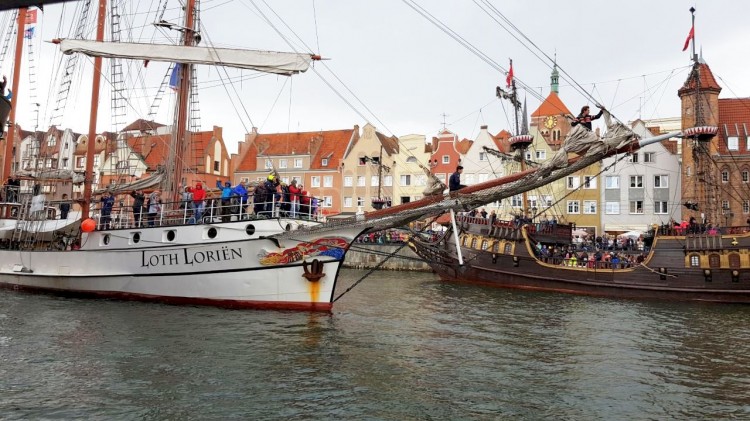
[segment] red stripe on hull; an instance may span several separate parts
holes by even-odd
[[[75,298],[89,298],[160,303],[174,305],[183,305],[206,306],[231,309],[293,310],[298,311],[313,311],[330,312],[332,308],[332,302],[299,302],[232,300],[189,297],[176,297],[105,291],[89,291],[67,290],[22,286],[12,284],[0,283],[0,288],[17,291],[41,294],[45,294]]]

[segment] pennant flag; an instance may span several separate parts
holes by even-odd
[[[687,49],[692,39],[694,42],[694,26],[692,26],[690,31],[685,42],[684,46],[682,51],[688,50]]]
[[[510,67],[510,68],[506,77],[506,81],[507,87],[510,87],[512,83],[512,80],[514,76],[512,61],[511,60]]]
[[[35,27],[30,27],[24,30],[24,38],[27,39],[32,39],[34,35],[34,33]]]
[[[170,77],[169,87],[174,90],[176,90],[179,88],[180,78],[181,69],[181,65],[180,63],[176,63],[173,68],[173,69],[172,73]]]
[[[35,24],[37,21],[37,9],[30,9],[32,10],[27,10],[25,17],[25,24]]]

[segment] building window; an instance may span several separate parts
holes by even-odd
[[[344,197],[343,206],[347,208],[351,208],[352,206],[352,197]]]
[[[393,176],[389,175],[388,175],[383,178],[383,185],[386,187],[392,187],[393,185]]]
[[[727,200],[723,200],[722,203],[722,208],[723,210],[727,210],[730,209],[729,205],[729,201]]]
[[[630,213],[633,214],[643,214],[643,201],[637,200],[639,201],[630,201]]]
[[[739,138],[737,137],[728,137],[727,140],[727,149],[731,151],[738,151],[739,149]]]
[[[357,186],[360,187],[364,187],[366,184],[366,180],[365,176],[357,176]]]
[[[511,206],[514,207],[522,207],[522,195],[516,195],[511,197]]]
[[[596,214],[597,212],[597,201],[593,200],[586,200],[582,202],[584,207],[583,212],[585,214]]]
[[[578,176],[568,176],[566,186],[567,184],[567,189],[575,189],[579,188],[580,184],[580,180]]]
[[[656,162],[655,159],[655,153],[653,152],[645,152],[644,155],[644,163],[652,163]]]
[[[608,189],[619,189],[619,176],[606,176],[605,179],[605,188]]]
[[[322,158],[321,162],[321,166],[326,167],[324,166],[328,166],[328,162],[329,162],[328,158]]]
[[[630,176],[630,187],[633,188],[642,188],[643,186],[643,177],[639,175],[635,176]]]
[[[669,202],[663,201],[655,201],[654,204],[654,213],[657,214],[667,214],[668,212],[668,208],[667,203]]]
[[[580,202],[578,201],[567,201],[567,208],[568,214],[579,214],[580,212]]]
[[[357,197],[357,206],[364,206],[364,198],[362,197]]]
[[[449,164],[450,162],[450,156],[448,155],[443,155],[442,158],[442,163],[445,164]]]
[[[747,170],[743,170],[745,171],[742,171],[742,182],[747,183],[750,181],[750,172],[747,171]]]
[[[55,136],[49,136],[48,139],[47,146],[55,146],[56,144],[56,140]]]
[[[597,186],[596,181],[596,177],[594,176],[584,176],[584,188],[587,189],[596,189]]]
[[[343,185],[344,183],[344,187],[352,187],[353,183],[353,177],[351,176],[346,176],[345,175]]]
[[[750,200],[743,200],[742,206],[742,210],[744,214],[746,214],[750,213]]]
[[[688,166],[686,169],[686,175],[687,177],[691,177],[692,175],[692,170],[691,166]]]
[[[699,267],[700,265],[700,263],[699,256],[694,254],[690,256],[690,266],[693,267]]]
[[[68,167],[68,158],[63,158],[62,161],[62,168],[67,169]]]
[[[534,208],[538,206],[538,203],[537,196],[528,196],[527,201],[527,208]]]
[[[620,214],[620,203],[618,202],[605,202],[605,214],[611,214],[609,215],[616,214]]]
[[[668,186],[668,175],[655,175],[654,178],[654,188],[667,188]]]
[[[543,206],[547,207],[551,207],[553,202],[552,197],[551,195],[543,195],[542,198]]]
[[[637,163],[639,162],[638,155],[638,153],[632,153],[628,158],[628,162]]]
[[[320,187],[320,176],[312,176],[311,179],[311,187]]]
[[[220,171],[220,161],[214,161],[213,170],[217,172]]]
[[[411,175],[407,175],[409,174],[405,175],[401,175],[400,178],[400,185],[403,186],[409,186],[411,183]]]
[[[282,169],[286,169],[288,164],[288,160],[286,159],[280,159],[279,162],[279,168]]]
[[[379,184],[379,178],[377,175],[373,175],[372,177],[371,175],[371,186],[378,186]]]
[[[727,183],[729,180],[729,171],[727,170],[722,170],[721,175],[722,182]]]
[[[294,168],[302,168],[303,164],[303,160],[300,158],[295,158],[294,161]]]
[[[327,187],[328,188],[333,187],[333,176],[324,176],[323,179],[323,187]]]
[[[332,196],[324,196],[323,198],[323,202],[322,207],[329,208],[333,206],[332,202]]]
[[[480,152],[479,155],[479,161],[484,161],[488,160],[486,158],[486,153],[484,152]]]
[[[544,150],[537,150],[536,153],[536,159],[539,160],[545,160],[546,158],[546,151]]]

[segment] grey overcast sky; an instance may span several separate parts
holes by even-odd
[[[574,114],[585,104],[594,104],[570,84],[577,83],[623,121],[679,116],[679,102],[676,92],[687,77],[691,51],[681,51],[691,26],[689,7],[696,7],[696,44],[724,89],[720,97],[750,97],[750,24],[750,2],[725,0],[697,1],[666,0],[662,1],[584,2],[540,0],[532,1],[510,0],[489,2],[530,40],[519,42],[494,19],[500,20],[482,0],[355,1],[351,0],[203,0],[202,5],[203,45],[229,46],[282,51],[311,51],[331,59],[315,65],[315,70],[289,78],[207,68],[199,69],[202,128],[221,125],[230,152],[236,151],[236,143],[254,124],[264,133],[342,129],[370,122],[387,135],[424,134],[428,139],[442,128],[444,116],[447,128],[462,137],[475,138],[480,125],[487,124],[493,133],[512,126],[507,104],[495,97],[495,86],[504,85],[505,75],[458,43],[408,5],[416,3],[505,70],[512,57],[516,77],[533,92],[522,91],[532,112],[549,92],[551,63],[541,55],[556,56],[558,65],[571,77],[561,77],[560,97]],[[151,91],[133,99],[130,119],[147,117],[147,106],[167,68],[163,64],[149,64],[145,87]],[[75,111],[62,126],[85,132],[89,105],[85,99],[90,83],[86,78],[79,81]],[[57,36],[62,5],[49,5],[39,31],[45,41]],[[40,63],[37,76],[42,107],[49,107],[47,90],[52,71]],[[34,128],[33,107],[21,103],[18,120],[24,128]],[[291,42],[291,47],[262,17],[254,6],[258,6]],[[172,1],[163,18],[176,21],[179,13]],[[103,111],[98,131],[109,130],[108,111]],[[149,27],[132,31],[144,41]],[[130,11],[142,9],[140,2],[127,2]],[[172,118],[162,113],[156,120],[169,124]],[[219,81],[228,76],[235,82],[230,87]],[[37,51],[48,52],[52,47],[44,42]],[[40,129],[50,123],[41,118]],[[51,51],[38,60],[55,56]],[[302,40],[295,38],[285,24]],[[4,61],[2,71],[9,72]]]

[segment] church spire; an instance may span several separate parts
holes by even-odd
[[[556,62],[556,55],[555,53],[555,58],[553,64],[553,69],[551,75],[551,92],[559,93],[559,73],[557,69]]]

